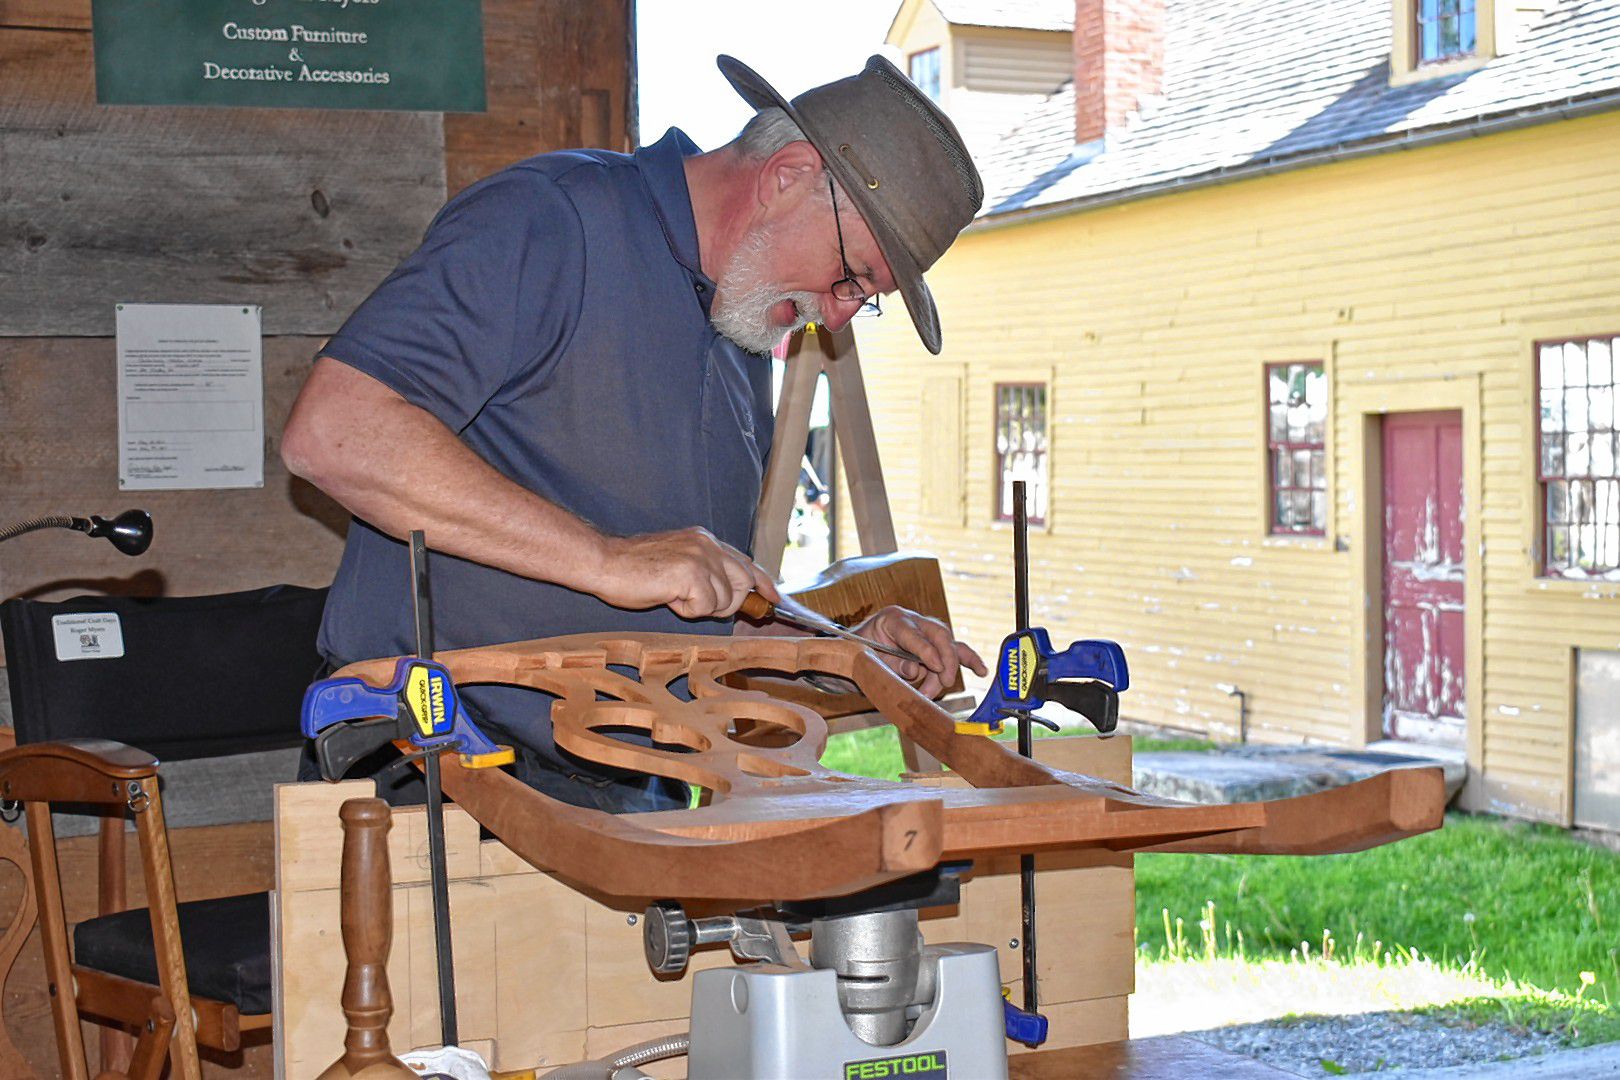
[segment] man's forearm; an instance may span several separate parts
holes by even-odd
[[[286,430],[282,453],[289,469],[320,488],[354,514],[392,536],[403,538],[413,529],[423,529],[431,546],[437,550],[528,577],[595,594],[603,561],[603,536],[585,521],[512,482],[480,458],[438,420],[369,377],[323,357],[311,375]]]
[[[479,457],[437,419],[374,378],[329,357],[320,358],[312,371],[285,427],[281,454],[289,470],[315,484],[360,518],[400,539],[416,528],[425,531],[429,544],[437,550],[529,578],[564,585],[630,611],[666,606],[685,618],[727,617],[733,614],[751,589],[777,600],[774,582],[744,554],[698,526],[628,537],[606,536],[584,520],[510,480]]]

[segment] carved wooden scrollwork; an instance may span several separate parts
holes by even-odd
[[[858,644],[819,638],[736,638],[628,634],[563,637],[436,654],[459,684],[498,682],[556,694],[552,715],[557,745],[590,761],[693,782],[716,794],[711,805],[680,811],[614,816],[558,803],[496,769],[468,770],[445,758],[445,792],[530,863],[573,879],[593,892],[629,897],[787,900],[846,894],[959,857],[1055,849],[1246,851],[1308,854],[1355,850],[1438,827],[1446,795],[1439,769],[1398,770],[1346,787],[1279,802],[1208,806],[1175,803],[1020,757],[999,742],[955,732],[953,717],[916,693]],[[890,783],[836,774],[819,765],[827,725],[809,700],[787,701],[729,684],[740,674],[785,677],[817,673],[850,681],[890,722],[972,786],[966,789]],[[378,659],[340,671],[380,684],[394,661]],[[615,736],[630,732],[649,737],[653,745],[637,745]],[[669,689],[684,682],[691,701]]]

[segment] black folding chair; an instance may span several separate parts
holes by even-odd
[[[79,1016],[138,1032],[132,1071],[156,1076],[167,1057],[177,1080],[199,1080],[198,1044],[229,1052],[239,1049],[241,1031],[270,1026],[271,1015],[270,920],[267,893],[177,903],[158,779],[158,761],[228,756],[299,745],[298,711],[303,691],[321,669],[315,641],[327,590],[282,585],[228,595],[152,599],[83,597],[57,603],[10,600],[0,608],[18,746],[0,753],[0,798],[24,803],[58,1045],[64,1076],[76,1080],[88,1074]],[[69,948],[50,804],[80,804],[102,814],[99,871],[100,916],[77,924]],[[124,821],[134,816],[149,908],[124,911]],[[104,1058],[118,1043],[104,1037],[103,1069],[119,1067]]]

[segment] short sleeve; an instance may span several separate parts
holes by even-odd
[[[541,376],[563,350],[577,324],[583,290],[584,236],[577,210],[552,179],[534,170],[513,167],[460,193],[439,212],[419,248],[397,267],[347,321],[321,352],[372,376],[459,433],[508,384]]]

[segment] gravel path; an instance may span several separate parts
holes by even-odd
[[[1449,1024],[1431,1017],[1389,1012],[1335,1017],[1315,1017],[1234,1026],[1186,1033],[1213,1045],[1310,1078],[1341,1074],[1323,1065],[1324,1059],[1348,1073],[1434,1068],[1513,1059],[1555,1050],[1560,1045],[1556,1036],[1516,1031],[1504,1025]]]

